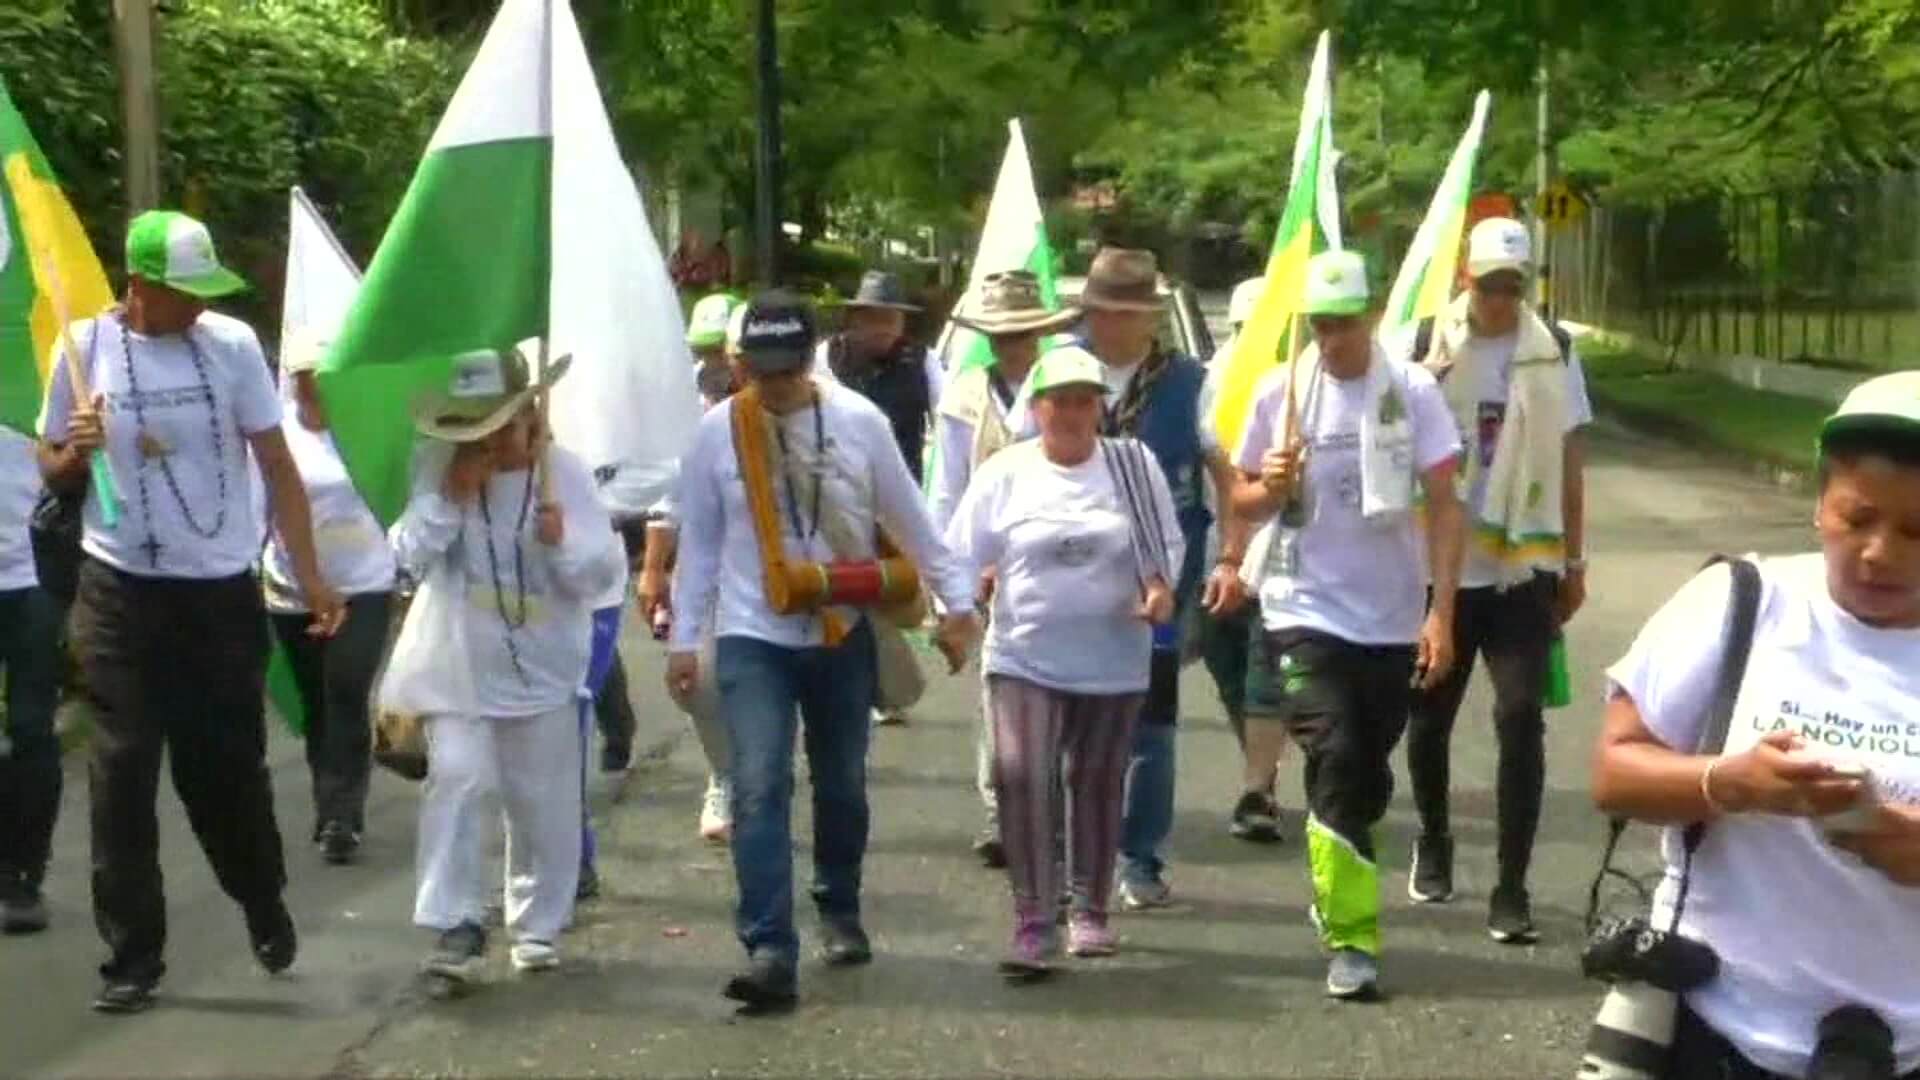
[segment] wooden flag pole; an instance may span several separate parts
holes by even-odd
[[[46,248],[46,241],[40,229],[32,231],[34,243],[29,253],[40,278],[44,281],[58,327],[65,370],[76,406],[83,404],[91,408],[93,396],[80,352],[72,337],[70,309],[58,267],[58,261]],[[98,500],[103,521],[110,528],[117,525],[119,514],[117,498],[111,487],[111,475],[106,469],[102,451],[96,450],[89,465],[95,477],[94,496]],[[40,217],[43,222],[50,216],[43,212]]]
[[[553,503],[553,489],[548,450],[553,441],[550,423],[551,388],[546,384],[551,360],[552,300],[553,174],[555,155],[549,152],[543,214],[538,227],[544,231],[539,246],[548,252],[546,322],[539,339],[536,374],[541,388],[536,397],[539,428],[539,445],[535,448],[539,500],[543,506]],[[554,0],[545,0],[542,4],[542,42],[539,69],[538,105],[542,128],[550,144],[554,137],[553,111],[554,58]]]

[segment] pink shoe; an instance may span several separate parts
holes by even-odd
[[[1052,973],[1051,955],[1055,947],[1053,928],[1047,920],[1021,920],[1014,935],[1007,956],[999,963],[999,972],[1011,982],[1020,983],[1038,981],[1047,977]]]
[[[1118,939],[1109,927],[1105,915],[1088,912],[1076,912],[1071,915],[1069,923],[1069,944],[1068,951],[1072,956],[1084,958],[1113,956],[1117,951]]]

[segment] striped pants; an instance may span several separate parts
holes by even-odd
[[[1013,676],[989,675],[987,697],[993,723],[994,783],[998,796],[1000,826],[1016,908],[1025,918],[1049,918],[1061,888],[1054,840],[1060,833],[1058,790],[1065,790],[1067,869],[1076,910],[1105,914],[1113,886],[1122,822],[1126,769],[1144,694],[1086,695],[1051,690]],[[1064,785],[1055,775],[1064,766]]]

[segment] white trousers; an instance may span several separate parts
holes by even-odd
[[[506,846],[504,900],[507,929],[515,940],[554,941],[572,920],[582,848],[581,744],[576,704],[571,703],[545,714],[519,718],[433,717],[428,720],[429,771],[422,796],[416,866],[417,890],[414,923],[442,931],[466,922],[485,925],[489,834],[504,817]]]

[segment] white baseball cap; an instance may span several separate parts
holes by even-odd
[[[1234,327],[1242,326],[1249,321],[1266,286],[1267,279],[1263,276],[1245,280],[1239,283],[1232,292],[1228,312],[1228,323]]]
[[[1467,270],[1472,279],[1501,271],[1513,271],[1525,275],[1530,271],[1532,263],[1531,238],[1525,224],[1510,218],[1489,218],[1478,223],[1471,232],[1468,247]]]
[[[1307,266],[1303,315],[1352,316],[1364,314],[1369,307],[1370,293],[1365,259],[1358,251],[1327,251],[1313,257]]]
[[[1102,362],[1086,349],[1076,346],[1062,346],[1046,352],[1040,359],[1030,377],[1030,396],[1037,398],[1051,391],[1068,387],[1087,387],[1103,394],[1108,392]]]

